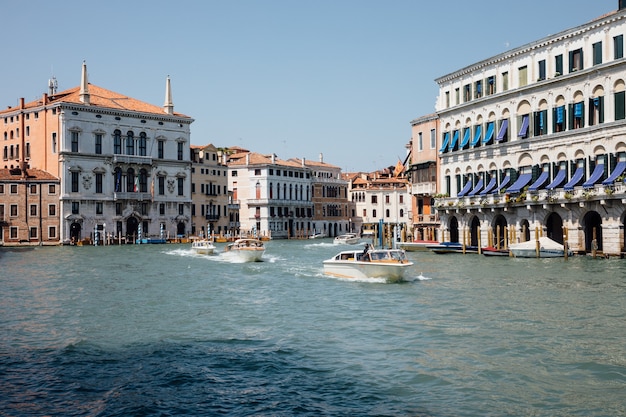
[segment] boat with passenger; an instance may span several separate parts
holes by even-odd
[[[354,233],[348,233],[346,234],[340,235],[335,237],[333,242],[335,243],[333,244],[357,244],[360,240],[360,239],[358,235]]]
[[[205,255],[214,254],[215,247],[212,241],[208,239],[198,239],[193,241],[191,247],[192,251],[198,254]]]
[[[265,246],[262,240],[250,238],[242,238],[230,243],[225,247],[224,253],[229,253],[237,256],[241,260],[245,262],[258,262],[262,261],[262,257],[265,252]]]
[[[330,259],[323,261],[323,268],[326,275],[342,278],[354,278],[358,279],[369,278],[385,278],[389,282],[395,282],[404,280],[412,269],[413,263],[407,258],[404,250],[398,249],[376,249],[367,244],[364,250],[354,250],[342,251]]]

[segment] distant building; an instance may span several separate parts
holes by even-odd
[[[205,236],[208,231],[212,234],[219,235],[226,235],[229,231],[229,210],[230,194],[228,188],[228,166],[222,163],[222,151],[217,149],[213,144],[203,146],[191,145],[191,159],[192,163],[191,172],[191,195],[192,199],[191,214],[192,218],[191,229],[191,235]]]
[[[46,172],[36,169],[6,168],[0,170],[0,244],[9,246],[25,244],[30,245],[44,245],[51,244],[55,245],[60,243],[60,217],[59,203],[60,181],[55,177]]]
[[[0,133],[3,137],[3,160],[5,168],[23,167],[43,170],[60,179],[59,202],[60,221],[59,240],[102,239],[105,235],[114,237],[119,241],[133,242],[140,236],[163,236],[171,238],[189,233],[191,226],[191,164],[189,156],[191,117],[174,112],[170,80],[166,80],[165,102],[163,108],[87,83],[87,66],[83,63],[80,86],[60,92],[56,92],[56,82],[51,80],[48,93],[40,99],[26,104],[22,98],[17,106],[0,111]]]
[[[472,244],[493,245],[528,240],[539,234],[567,243],[573,250],[583,252],[602,251],[608,254],[624,252],[626,219],[626,190],[623,179],[626,168],[626,61],[624,57],[624,35],[626,31],[626,11],[622,1],[618,10],[579,26],[565,30],[460,69],[437,79],[440,90],[436,108],[440,123],[438,192],[446,196],[435,199],[441,221],[440,239]]]

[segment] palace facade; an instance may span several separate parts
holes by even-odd
[[[574,251],[589,252],[596,249],[607,254],[620,254],[625,248],[626,190],[623,178],[626,171],[626,128],[624,35],[626,31],[626,11],[621,1],[619,10],[582,25],[569,29],[471,65],[437,79],[440,91],[436,106],[440,129],[438,148],[439,157],[437,210],[441,220],[440,239],[483,245],[523,241],[540,234],[568,244]]]

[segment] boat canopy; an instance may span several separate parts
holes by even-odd
[[[589,179],[585,182],[583,183],[583,187],[586,188],[593,188],[594,186],[600,179],[604,173],[604,163],[600,163],[598,164],[597,164],[592,174]]]
[[[564,185],[564,190],[569,191],[573,190],[576,185],[581,181],[584,175],[584,168],[582,167],[577,168],[577,169],[572,177],[568,183]]]
[[[529,191],[536,191],[540,189],[547,181],[549,177],[549,172],[547,171],[543,171],[537,180],[529,187]]]
[[[561,169],[560,169],[553,181],[546,187],[546,189],[551,190],[558,187],[559,186],[564,182],[566,175],[566,169],[565,168]]]
[[[513,185],[508,189],[507,188],[507,192],[512,193],[516,193],[521,191],[523,187],[524,187],[529,183],[532,178],[532,174],[529,173],[520,175]]]
[[[618,177],[626,170],[626,161],[620,161],[618,163],[613,171],[607,179],[602,182],[602,185],[612,185],[617,178]]]

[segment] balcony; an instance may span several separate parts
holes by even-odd
[[[220,217],[219,215],[215,214],[206,214],[205,216],[205,220],[213,222],[219,221]]]
[[[436,192],[436,182],[424,182],[420,183],[416,183],[412,184],[411,193],[414,195],[434,195]]]
[[[121,163],[128,164],[152,165],[152,157],[148,156],[124,155],[119,154],[115,154],[113,157],[113,164],[119,164]]]
[[[148,193],[136,192],[114,192],[114,201],[123,200],[146,201],[151,201],[152,197],[151,193],[147,192]]]

